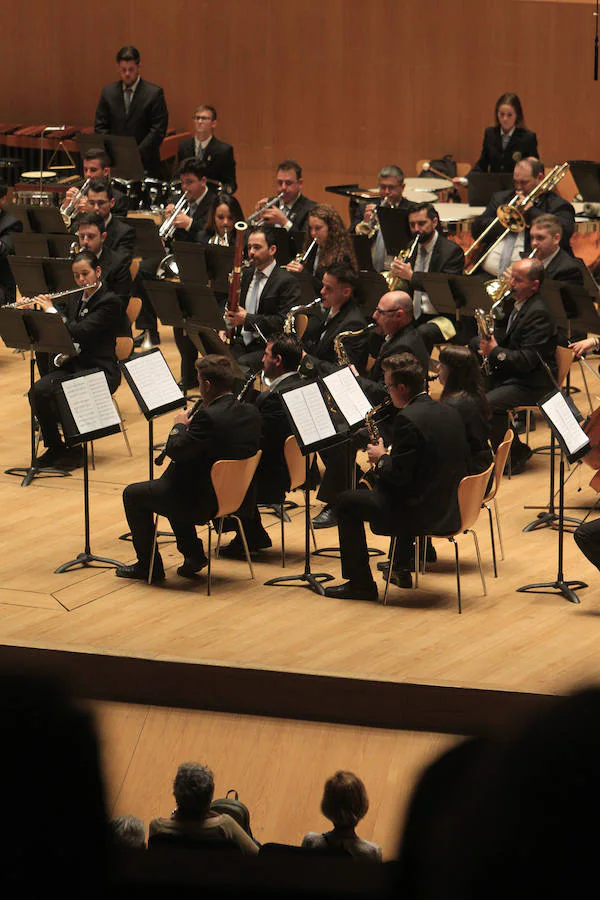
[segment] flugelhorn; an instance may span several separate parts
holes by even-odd
[[[492,302],[491,312],[495,319],[503,318],[503,314],[498,314],[502,303],[510,294],[511,289],[507,278],[500,276],[498,278],[489,280],[484,283],[485,290]],[[537,248],[534,248],[526,258],[530,259],[534,258],[537,252]]]
[[[401,290],[405,290],[408,286],[407,282],[399,276],[395,276],[391,270],[382,273],[386,281],[389,291]],[[420,238],[417,233],[410,247],[399,251],[394,261],[404,263],[408,263],[414,253]]]
[[[72,219],[77,207],[78,202],[86,193],[92,179],[88,177],[81,186],[73,199],[68,203],[66,207],[60,209],[61,215],[67,226],[70,225]]]
[[[251,226],[260,220],[264,211],[278,203],[284,195],[285,191],[281,191],[276,195],[270,198],[261,208],[250,215],[246,221],[247,226]]]

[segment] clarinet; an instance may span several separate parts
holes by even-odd
[[[251,374],[244,383],[241,389],[236,398],[237,402],[243,402],[250,388],[254,382],[257,376],[262,370],[262,365],[259,369]]]
[[[163,465],[167,456],[167,449],[168,439],[167,443],[163,449],[155,459],[155,465],[159,466]],[[194,416],[198,410],[203,404],[202,398],[199,398],[194,404],[191,409],[189,415],[190,421]]]

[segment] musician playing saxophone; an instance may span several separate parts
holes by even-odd
[[[390,270],[393,276],[401,278],[408,286],[412,293],[415,324],[430,354],[434,345],[448,340],[455,335],[456,317],[440,317],[424,288],[421,273],[429,273],[462,274],[464,267],[464,254],[459,245],[443,236],[439,230],[439,216],[433,204],[425,202],[417,205],[409,211],[408,220],[411,234],[419,238],[415,252],[406,261],[394,260],[391,265]]]

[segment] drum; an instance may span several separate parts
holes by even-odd
[[[41,172],[39,171],[29,171],[21,173],[20,179],[23,183],[40,184],[40,180],[43,183],[56,183],[58,180],[58,176],[56,172],[50,170]]]
[[[145,178],[141,187],[141,199],[138,208],[153,212],[164,210],[171,191],[169,183],[153,178]]]
[[[437,203],[436,207],[444,233],[450,234],[460,234],[470,232],[470,226],[474,219],[484,211],[485,207],[472,207],[467,204],[457,203]]]
[[[128,200],[128,210],[133,211],[142,208],[142,185],[140,181],[127,180],[127,179],[116,177],[111,180],[111,185],[126,196]]]
[[[31,206],[42,207],[57,205],[59,194],[52,191],[45,191],[43,186],[55,183],[59,180],[56,172],[50,170],[41,172],[39,171],[32,171],[22,172],[18,183],[15,187],[14,194],[14,198],[15,202]],[[40,181],[42,186],[40,191]],[[28,184],[31,188],[27,188]]]
[[[418,204],[426,202],[435,203],[439,200],[438,195],[428,190],[419,188],[419,189],[408,188],[404,188],[403,197],[412,203]]]

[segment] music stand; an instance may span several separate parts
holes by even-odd
[[[71,289],[73,285],[72,259],[51,257],[42,260],[47,282],[51,288],[52,292],[61,292]]]
[[[226,356],[231,362],[234,374],[237,379],[244,379],[244,373],[238,363],[231,351],[230,345],[222,341],[217,331],[213,328],[202,325],[187,325],[188,335],[201,354],[205,355],[210,354],[214,354]]]
[[[84,550],[73,559],[61,565],[54,571],[57,575],[78,567],[93,567],[93,563],[99,563],[106,567],[124,565],[121,562],[92,554],[90,543],[90,518],[88,442],[113,434],[120,433],[120,418],[111,395],[105,373],[99,369],[93,369],[72,376],[60,383],[57,398],[64,436],[68,446],[83,445],[84,455],[83,477],[84,495],[84,527],[85,539]]]
[[[358,280],[357,299],[363,311],[366,316],[371,316],[377,306],[380,299],[388,290],[388,286],[384,276],[372,269],[369,271],[360,270]]]
[[[431,273],[419,272],[418,274],[423,283],[424,289],[437,313],[456,317],[459,311],[457,300],[455,295],[452,290],[450,279],[455,277],[440,273]],[[478,289],[475,298],[482,297]],[[489,299],[484,289],[485,296],[489,306]]]
[[[46,235],[30,232],[18,232],[13,234],[13,240],[15,255],[19,257],[33,257],[37,258],[50,256],[49,244]]]
[[[30,353],[29,376],[31,390],[35,381],[35,351],[74,355],[76,351],[67,328],[59,315],[39,311],[0,306],[0,335],[7,347],[19,349],[29,347]],[[30,406],[30,465],[26,467],[11,467],[4,473],[23,477],[21,487],[27,487],[35,477],[57,475],[63,477],[71,474],[60,469],[42,468],[37,465],[36,452],[35,417]]]
[[[489,296],[485,288],[485,282],[480,278],[462,275],[455,275],[451,276],[446,276],[455,300],[455,315],[458,307],[461,316],[469,316],[473,317],[475,309],[482,309],[486,312],[489,312],[491,305]]]
[[[589,451],[590,440],[580,427],[561,392],[557,390],[552,392],[537,403],[538,407],[547,421],[552,433],[552,441],[557,441],[560,448],[559,481],[558,545],[557,552],[557,576],[554,581],[529,584],[516,589],[519,592],[561,593],[568,601],[577,604],[581,603],[574,590],[587,587],[587,583],[577,580],[565,581],[563,570],[564,511],[565,455],[571,464],[583,456]],[[551,590],[541,590],[547,587]]]
[[[198,282],[203,285],[208,285],[209,279],[205,249],[206,248],[196,243],[175,240],[172,245],[172,249],[178,268],[180,278],[182,282]]]
[[[600,202],[600,163],[591,161],[577,160],[569,160],[569,167],[582,202]]]
[[[142,282],[150,300],[151,304],[162,324],[174,327],[185,328],[185,317],[181,306],[179,297],[182,287],[180,283],[167,280],[144,280]]]
[[[513,177],[512,173],[492,173],[470,172],[468,178],[468,204],[471,206],[481,206],[486,207],[492,197],[495,193],[513,188]]]
[[[143,259],[156,259],[160,260],[164,257],[166,252],[162,241],[159,236],[156,223],[149,218],[132,216],[127,219],[127,224],[131,224],[135,229],[134,257],[140,257]]]
[[[301,234],[297,237],[300,242],[300,246],[296,247],[294,236],[284,228],[275,228],[275,242],[277,247],[276,256],[277,264],[281,266],[285,266],[291,261],[295,254],[302,252],[302,242],[305,235]]]
[[[204,248],[205,252],[206,264],[210,280],[211,287],[215,293],[227,294],[229,286],[229,275],[233,269],[234,257],[234,248],[215,245],[209,245]]]
[[[85,135],[79,135],[77,141],[82,157],[89,150],[102,147],[107,153],[111,161],[111,176],[120,178],[130,181],[142,181],[144,177],[144,170],[138,146],[134,138],[130,136],[120,136],[109,134],[94,133]]]
[[[28,209],[28,216],[31,226],[32,232],[47,234],[64,234],[68,232],[64,221],[57,206],[51,206],[49,207],[32,207]]]
[[[398,208],[394,209],[380,205],[377,210],[377,214],[385,245],[386,253],[390,254],[397,255],[400,250],[409,247],[412,237],[408,222],[408,210]]]
[[[43,266],[42,259],[31,257],[19,257],[9,255],[7,258],[11,272],[22,297],[34,297],[41,294],[47,294],[49,290]]]
[[[367,235],[355,233],[350,235],[358,265],[360,271],[374,271],[371,249],[371,241]]]
[[[313,280],[313,276],[308,271],[304,270],[301,272],[295,272],[291,273],[296,279],[300,289],[300,303],[304,306],[308,306],[315,298],[315,286]]]

